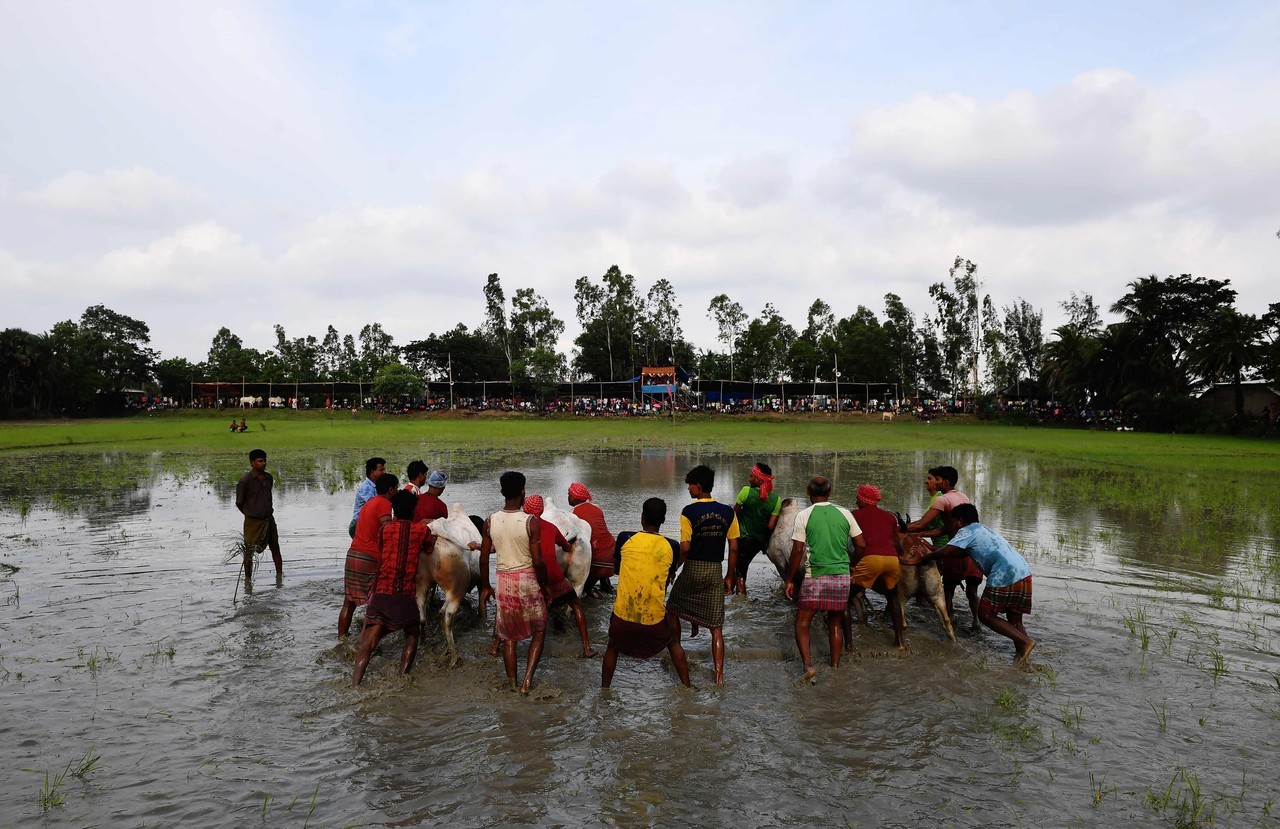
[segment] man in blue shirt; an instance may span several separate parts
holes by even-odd
[[[385,460],[380,457],[373,457],[366,460],[366,478],[357,486],[352,517],[349,527],[349,535],[354,540],[357,521],[363,505],[377,494],[375,483],[385,473]]]
[[[1023,615],[1030,613],[1032,604],[1032,579],[1028,563],[1001,535],[980,523],[976,507],[971,504],[961,504],[952,508],[949,519],[954,528],[948,528],[952,535],[947,545],[927,557],[970,556],[987,577],[987,584],[978,607],[978,618],[984,625],[1014,641],[1017,660],[1027,660],[1036,644],[1027,634],[1022,621]]]

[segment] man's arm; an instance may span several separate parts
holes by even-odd
[[[924,556],[921,560],[931,560],[946,557],[968,556],[967,550],[963,548],[948,544]]]
[[[236,508],[244,515],[244,506],[247,493],[247,478],[243,477],[237,482],[236,491]]]
[[[794,600],[795,583],[803,557],[805,542],[800,540],[793,540],[788,568],[784,586],[784,594],[788,600]]]
[[[546,586],[548,577],[546,567],[541,551],[541,520],[538,516],[530,515],[526,523],[529,541],[529,549],[533,565],[539,584]]]
[[[724,580],[726,595],[730,593],[736,579],[736,566],[738,551],[738,538],[730,538],[728,541],[728,566]]]
[[[486,518],[482,530],[482,540],[480,548],[480,573],[481,581],[480,602],[483,609],[494,594],[489,581],[489,557],[493,550],[493,544],[490,532],[490,521]]]
[[[915,521],[908,524],[907,531],[914,533],[924,529],[929,524],[941,514],[940,510],[931,506],[920,518]]]
[[[851,539],[854,545],[854,552],[850,562],[851,568],[859,562],[866,554],[866,543],[863,535],[859,534]]]

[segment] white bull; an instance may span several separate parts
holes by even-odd
[[[436,539],[433,555],[419,557],[416,585],[416,597],[421,621],[425,623],[427,599],[433,587],[439,584],[443,595],[441,614],[442,626],[449,656],[456,657],[456,645],[452,631],[452,622],[467,593],[479,586],[481,581],[479,552],[469,549],[469,543],[480,544],[481,534],[470,519],[462,504],[450,505],[449,517],[437,519],[427,524]]]
[[[801,510],[798,504],[790,497],[782,501],[777,521],[765,551],[768,558],[775,566],[779,575],[785,582],[792,549],[792,538],[797,517]],[[804,556],[809,556],[807,543],[804,548]]]

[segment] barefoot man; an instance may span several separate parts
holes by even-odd
[[[274,479],[271,473],[266,471],[267,457],[265,450],[256,449],[249,452],[250,468],[238,481],[236,489],[236,507],[244,514],[243,530],[244,542],[243,563],[246,586],[251,580],[254,555],[264,549],[270,549],[278,582],[282,577],[282,559],[277,527],[274,517],[272,493]]]
[[[1027,634],[1021,618],[1032,611],[1032,579],[1028,563],[1000,534],[980,523],[977,508],[971,504],[961,504],[951,509],[951,521],[956,527],[948,544],[926,558],[969,556],[986,576],[987,584],[978,606],[978,618],[983,624],[1014,642],[1017,660],[1027,660],[1036,644]]]
[[[700,625],[710,629],[716,686],[723,686],[725,649],[723,635],[725,597],[733,588],[738,548],[739,527],[733,508],[714,500],[712,494],[715,472],[705,465],[698,465],[688,472],[685,480],[693,502],[682,510],[680,524],[679,572],[668,599],[668,615],[673,618],[679,636],[679,619],[690,621],[695,636]],[[728,570],[723,571],[726,544],[728,548]]]
[[[789,600],[795,598],[795,583],[801,564],[805,562],[805,577],[801,585],[795,621],[795,637],[804,667],[804,679],[811,681],[817,676],[810,654],[810,625],[816,611],[825,611],[828,631],[831,667],[838,667],[843,647],[843,623],[850,596],[850,562],[848,548],[849,540],[861,537],[861,528],[848,510],[829,501],[832,483],[824,476],[813,476],[808,485],[808,494],[811,505],[797,516],[792,537],[792,549],[784,591]],[[807,542],[810,550],[807,563],[803,551]]]
[[[539,586],[548,581],[541,549],[541,518],[523,512],[526,478],[521,472],[507,471],[500,478],[500,490],[505,502],[503,509],[494,513],[485,521],[482,534],[480,571],[482,583],[480,598],[482,609],[495,594],[489,583],[489,556],[497,552],[497,634],[502,643],[502,655],[505,672],[511,687],[515,689],[517,661],[516,643],[530,638],[526,671],[519,692],[528,694],[543,649],[547,616],[546,592]]]
[[[665,613],[665,587],[674,567],[679,548],[675,541],[660,535],[660,529],[666,518],[666,502],[656,497],[644,501],[641,517],[642,532],[619,534],[616,555],[618,582],[609,631],[609,640],[602,667],[602,688],[610,687],[619,654],[647,660],[666,648],[681,684],[690,687],[687,657],[679,641],[677,621]]]

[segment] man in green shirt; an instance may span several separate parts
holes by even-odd
[[[829,502],[832,483],[824,476],[814,476],[807,485],[811,505],[797,516],[792,538],[793,543],[784,591],[789,600],[794,598],[795,584],[802,562],[805,566],[805,577],[801,585],[795,623],[795,637],[804,667],[804,679],[811,682],[817,677],[810,655],[810,623],[816,611],[825,610],[832,668],[838,667],[843,646],[843,623],[849,600],[850,570],[849,543],[860,539],[862,532],[852,514],[845,508]],[[806,562],[806,544],[810,551]]]
[[[734,508],[740,527],[740,533],[734,592],[746,596],[745,578],[752,559],[766,548],[770,537],[776,525],[781,507],[781,498],[772,492],[774,477],[770,465],[760,462],[755,465],[751,471],[748,485],[743,487],[738,494]]]

